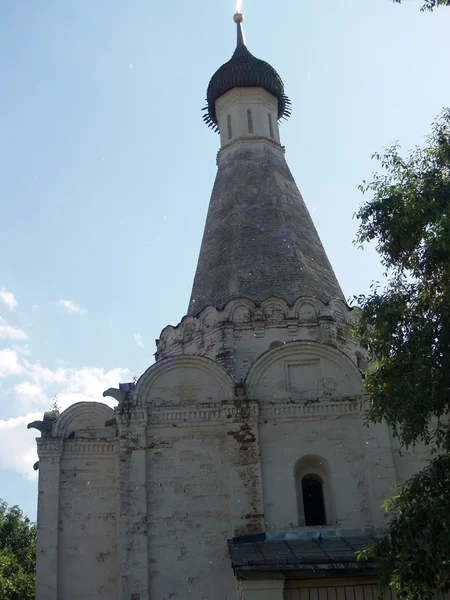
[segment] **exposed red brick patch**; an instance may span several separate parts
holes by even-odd
[[[243,423],[238,431],[228,431],[226,435],[234,437],[235,440],[242,445],[242,449],[245,450],[245,445],[253,443],[256,441],[256,437],[252,431],[250,425],[247,423]]]

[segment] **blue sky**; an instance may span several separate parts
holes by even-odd
[[[220,139],[202,124],[201,111],[209,78],[231,55],[235,41],[233,0],[173,0],[156,5],[145,0],[43,1],[1,2],[0,13],[0,132],[0,217],[0,496],[36,517],[35,431],[27,431],[26,424],[46,411],[55,393],[62,407],[79,400],[101,400],[102,390],[140,374],[153,362],[154,342],[165,325],[177,323],[185,315],[216,167],[214,162]],[[405,149],[421,144],[432,120],[449,101],[450,9],[442,8],[431,14],[419,12],[420,0],[394,5],[388,0],[326,0],[319,2],[244,0],[245,32],[250,51],[269,62],[280,72],[293,103],[293,117],[280,128],[288,160],[347,298],[366,291],[383,273],[373,250],[359,251],[353,244],[357,223],[351,218],[363,199],[356,187],[377,168],[370,155],[398,140]]]

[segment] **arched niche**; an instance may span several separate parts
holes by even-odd
[[[361,375],[355,365],[344,353],[330,346],[315,342],[303,341],[296,341],[287,343],[268,350],[258,358],[249,371],[246,381],[249,397],[268,402],[293,400],[332,401],[358,397],[363,391]]]
[[[335,317],[336,321],[345,324],[348,322],[348,316],[349,310],[346,304],[340,300],[335,299],[330,302],[330,306],[332,311],[333,316]]]
[[[142,375],[137,384],[134,394],[139,404],[152,404],[156,406],[187,405],[218,403],[224,401],[229,401],[233,399],[235,386],[233,379],[222,367],[210,359],[198,356],[180,356],[165,358],[155,363]]]
[[[265,320],[269,323],[277,323],[281,321],[285,320],[289,313],[289,307],[285,301],[281,299],[277,298],[270,298],[262,302],[261,306]]]
[[[309,297],[302,297],[297,300],[294,305],[294,315],[300,322],[312,322],[317,320],[319,316],[323,311],[324,306],[322,302],[315,298]]]
[[[216,308],[212,307],[206,307],[202,312],[199,318],[200,322],[200,327],[202,331],[206,333],[212,329],[220,320],[220,316]]]
[[[243,324],[248,323],[252,320],[252,316],[255,309],[255,306],[253,302],[245,298],[237,298],[239,299],[234,299],[227,303],[225,310],[229,315],[229,320],[234,323],[239,324]]]
[[[334,498],[335,494],[334,489],[332,473],[328,462],[323,458],[319,456],[310,454],[303,457],[297,461],[294,467],[294,475],[297,500],[298,520],[300,526],[333,526],[336,522],[335,503]],[[322,507],[316,505],[322,503]]]
[[[103,438],[110,439],[116,436],[114,427],[105,427],[105,422],[114,417],[114,412],[110,407],[103,403],[91,402],[79,402],[72,405],[62,412],[58,418],[54,426],[54,436],[65,438],[71,437],[89,439],[99,439]]]

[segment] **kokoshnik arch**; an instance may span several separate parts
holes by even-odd
[[[403,482],[425,459],[420,453],[399,457],[387,426],[363,427],[364,394],[361,371],[365,360],[349,330],[353,317],[287,163],[277,123],[291,114],[282,79],[271,65],[253,56],[244,43],[241,14],[236,14],[237,46],[230,60],[215,73],[208,86],[204,122],[221,135],[216,174],[187,315],[176,327],[166,326],[157,342],[156,362],[133,384],[124,384],[103,393],[118,400],[114,410],[102,403],[75,403],[54,422],[49,415],[30,425],[40,430],[37,571],[36,600],[187,600],[297,600],[307,598],[359,599],[376,597],[376,569],[371,562],[357,562],[355,551],[364,547],[383,523],[382,503],[395,484]]]

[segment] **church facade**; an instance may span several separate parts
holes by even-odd
[[[188,600],[244,600],[365,599],[378,597],[374,564],[357,561],[356,552],[365,547],[384,521],[382,504],[393,488],[421,466],[426,457],[419,454],[400,457],[387,426],[364,427],[364,357],[351,333],[353,311],[348,307],[305,204],[286,163],[277,123],[290,112],[281,78],[270,65],[254,57],[244,44],[241,15],[236,15],[237,46],[232,58],[215,73],[208,87],[204,121],[221,134],[217,176],[212,193],[188,313],[177,326],[164,328],[157,343],[156,360],[135,384],[124,384],[104,392],[118,401],[114,410],[101,402],[74,404],[53,421],[46,415],[38,425],[39,484],[36,600]]]

